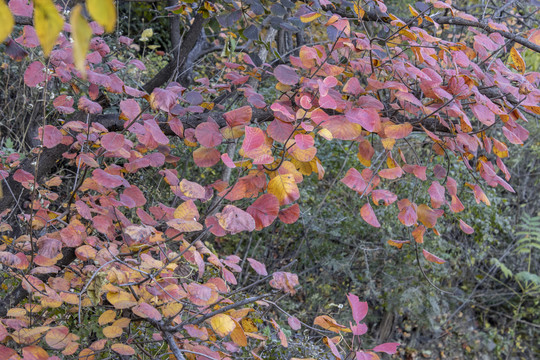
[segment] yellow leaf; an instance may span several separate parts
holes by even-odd
[[[230,316],[223,314],[214,315],[210,320],[211,325],[213,329],[220,337],[224,337],[228,335],[235,329],[236,325]]]
[[[274,195],[279,199],[280,205],[286,205],[291,203],[296,200],[300,197],[299,190],[292,174],[287,174],[283,175],[278,175],[271,180],[268,184],[268,192]]]
[[[63,28],[64,21],[58,12],[54,4],[51,0],[34,0],[34,26],[45,56],[49,55],[57,39],[60,32]]]
[[[12,31],[14,24],[14,18],[4,0],[0,0],[0,43],[2,43]],[[0,194],[0,198],[2,197]]]
[[[321,16],[321,14],[313,12],[314,13],[309,13],[301,16],[300,18],[303,23],[307,23],[311,22],[315,20]]]
[[[511,48],[510,55],[515,67],[520,73],[524,73],[526,68],[525,62],[519,53],[515,48]]]
[[[199,214],[196,206],[192,200],[189,200],[185,202],[181,204],[180,204],[174,212],[174,218],[177,219],[182,219],[188,221],[195,221],[199,219]]]
[[[129,293],[122,291],[118,292],[108,292],[107,295],[107,300],[117,309],[124,309],[132,307],[136,305],[137,305],[137,303],[133,295]]]
[[[178,303],[174,302],[176,303],[169,303],[162,308],[162,313],[164,317],[171,317],[175,316],[179,314],[183,307],[182,303]]]
[[[99,24],[104,27],[105,31],[112,32],[114,29],[116,21],[116,9],[113,0],[87,0],[86,5],[89,12],[93,19]]]
[[[236,322],[234,322],[236,326],[232,332],[231,333],[231,338],[238,346],[243,347],[247,346],[247,338],[242,328],[239,323],[235,321]]]
[[[108,326],[104,328],[103,329],[103,334],[108,338],[115,338],[121,336],[123,332],[123,330],[121,327],[115,326]]]
[[[355,3],[354,6],[354,11],[357,15],[359,20],[360,19],[363,19],[365,12],[362,7]]]
[[[115,319],[116,315],[116,312],[112,310],[107,310],[99,317],[98,322],[99,325],[103,325],[111,322]]]
[[[81,13],[82,9],[82,5],[78,4],[71,10],[70,21],[72,28],[72,36],[74,41],[73,46],[73,54],[75,66],[81,73],[83,78],[86,78],[85,58],[89,48],[89,43],[92,36],[92,32],[91,28]]]

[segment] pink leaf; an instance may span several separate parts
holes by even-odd
[[[368,310],[368,306],[367,302],[360,302],[358,296],[355,295],[351,293],[347,294],[347,298],[351,307],[352,311],[353,319],[358,323],[359,323],[364,319],[367,314]]]
[[[225,153],[221,155],[221,159],[225,165],[229,168],[235,168],[236,166],[227,153]]]
[[[255,270],[256,273],[262,276],[267,276],[268,274],[266,268],[264,264],[256,260],[251,258],[247,258],[248,262],[249,262],[251,267]]]
[[[290,327],[294,330],[298,330],[301,328],[301,324],[299,320],[295,317],[294,316],[290,316],[289,318],[288,316],[288,323]]]
[[[109,188],[115,188],[123,184],[127,184],[127,181],[122,177],[118,175],[113,175],[101,169],[95,169],[92,174],[93,179],[100,185]]]
[[[461,230],[465,233],[467,234],[471,234],[474,233],[474,229],[462,220],[460,219],[459,221]]]
[[[139,104],[134,100],[132,99],[128,99],[126,100],[122,100],[120,103],[120,109],[123,115],[130,121],[134,120],[140,113],[141,111]]]
[[[238,109],[233,110],[223,114],[223,116],[230,127],[246,124],[250,122],[252,117],[252,110],[250,106],[245,106]]]
[[[210,121],[199,124],[195,130],[195,135],[198,141],[201,145],[205,147],[210,148],[217,146],[221,144],[223,138],[219,130],[219,126],[213,121]]]
[[[346,117],[350,122],[359,124],[366,130],[370,132],[380,132],[381,128],[380,118],[378,112],[374,109],[365,109],[357,108],[345,113]]]
[[[53,102],[53,105],[58,112],[65,114],[70,114],[74,112],[76,110],[72,107],[74,103],[74,102],[73,98],[66,95],[63,95],[56,97]]]
[[[278,65],[274,70],[274,76],[275,76],[277,80],[286,85],[293,85],[297,84],[300,79],[299,75],[296,72],[292,67],[285,65]]]
[[[13,15],[27,17],[31,17],[33,12],[33,7],[29,0],[10,0],[9,3],[9,9],[12,11]]]
[[[62,142],[63,136],[60,130],[55,127],[51,125],[46,125],[43,129],[39,129],[43,132],[39,136],[43,141],[43,145],[47,148],[53,148],[55,147]]]
[[[305,150],[314,146],[314,140],[312,136],[304,134],[296,134],[295,137],[296,144],[301,150]]]
[[[91,114],[98,114],[102,112],[102,106],[97,103],[90,100],[87,97],[83,96],[79,99],[78,103],[78,107],[79,109]]]
[[[217,214],[216,217],[221,227],[232,234],[235,234],[244,231],[250,232],[255,230],[255,221],[252,216],[248,213],[232,205],[226,205],[222,212]]]
[[[115,132],[111,132],[104,135],[101,140],[101,145],[108,151],[114,152],[122,148],[124,144],[125,140],[124,135]]]
[[[400,343],[384,343],[377,346],[372,350],[378,352],[383,352],[389,354],[395,354],[397,350],[397,347],[400,346]]]
[[[24,74],[24,81],[26,85],[30,87],[34,87],[46,80],[46,75],[44,71],[45,69],[44,65],[40,61],[35,61],[29,65]]]

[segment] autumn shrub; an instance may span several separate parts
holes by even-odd
[[[0,255],[5,287],[0,312],[0,353],[4,358],[117,357],[224,359],[238,357],[321,356],[322,349],[335,358],[378,359],[380,353],[396,354],[399,343],[387,341],[388,332],[381,324],[378,339],[366,338],[367,296],[387,311],[411,318],[424,311],[434,333],[447,311],[449,300],[431,296],[446,286],[443,275],[463,265],[454,259],[455,233],[474,235],[477,217],[468,213],[469,203],[490,205],[488,186],[514,192],[506,162],[511,150],[507,144],[523,144],[529,135],[522,123],[539,112],[539,73],[528,71],[521,53],[525,47],[538,52],[540,31],[528,30],[516,36],[504,21],[483,22],[443,1],[429,1],[408,7],[412,17],[403,20],[390,13],[383,1],[353,4],[333,2],[182,2],[154,8],[170,17],[170,39],[142,23],[137,45],[120,31],[130,31],[130,24],[118,24],[115,4],[110,0],[92,0],[63,7],[48,0],[0,2],[0,33],[10,73],[16,73],[32,94],[26,97],[13,88],[3,99],[16,98],[7,127],[18,122],[19,113],[29,114],[17,153],[6,139],[1,156],[0,230],[3,236]],[[322,341],[308,355],[298,344],[312,336]],[[470,28],[471,34],[459,37],[444,28],[449,25]],[[396,291],[382,295],[384,286]]]

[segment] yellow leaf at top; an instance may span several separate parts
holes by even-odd
[[[300,18],[303,23],[307,23],[311,22],[315,20],[321,16],[321,14],[314,12],[313,13],[309,13],[301,16]]]
[[[268,192],[274,195],[278,198],[280,205],[286,205],[291,203],[296,200],[300,197],[299,190],[292,174],[286,174],[282,175],[278,175],[271,180],[268,184]]]
[[[0,43],[2,43],[12,31],[14,24],[14,18],[4,0],[0,0]]]
[[[515,67],[520,73],[524,73],[526,68],[525,62],[519,53],[515,48],[511,48],[510,55]]]
[[[214,315],[210,320],[211,325],[213,329],[220,337],[224,337],[228,335],[235,329],[236,325],[232,318],[230,316],[223,314]]]
[[[63,28],[64,21],[62,17],[58,12],[52,0],[34,0],[34,27],[45,56],[49,55],[53,48],[60,32]]]
[[[79,3],[72,10],[70,17],[70,21],[72,28],[72,36],[74,41],[73,46],[73,52],[74,62],[77,70],[81,72],[82,77],[85,78],[86,74],[85,60],[89,47],[90,40],[92,36],[92,30],[85,18],[81,15],[82,7]]]
[[[104,27],[105,31],[112,32],[114,29],[116,21],[116,9],[113,0],[87,0],[86,5],[89,12],[93,19],[99,24]]]

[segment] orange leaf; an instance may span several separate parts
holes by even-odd
[[[350,332],[352,331],[348,328],[344,326],[337,323],[334,319],[329,316],[325,315],[321,315],[321,316],[316,317],[314,321],[314,325],[317,325],[327,330],[332,331],[338,333],[341,331],[346,332]]]
[[[428,261],[433,262],[439,264],[445,263],[446,261],[428,252],[427,250],[423,249],[422,251],[424,256]]]

